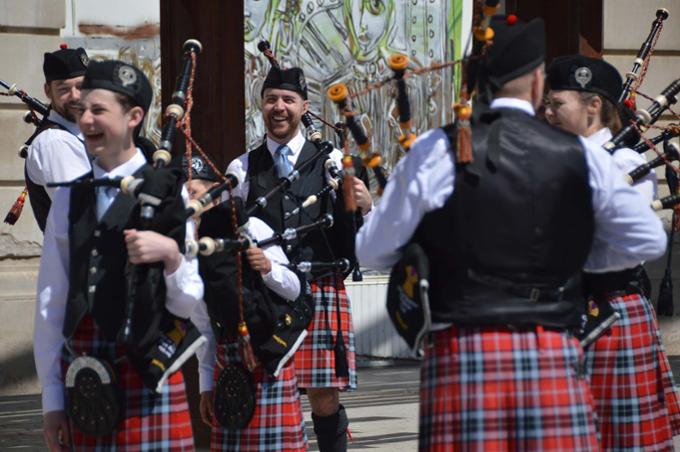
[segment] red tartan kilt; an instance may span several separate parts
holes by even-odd
[[[102,437],[86,436],[71,423],[71,435],[75,450],[97,450],[106,451],[114,449],[129,451],[154,450],[173,451],[193,451],[194,447],[191,421],[182,371],[178,371],[170,377],[159,394],[145,387],[140,379],[127,360],[123,359],[115,365],[123,395],[125,406],[125,414],[118,426],[110,435]],[[70,344],[76,353],[85,353],[100,357],[105,356],[123,356],[122,349],[102,340],[98,330],[91,317],[87,316],[81,322]],[[72,357],[64,353],[62,361],[62,371],[65,372]]]
[[[612,328],[586,350],[586,370],[588,374],[596,408],[601,444],[604,449],[673,450],[672,435],[680,432],[680,401],[673,385],[673,378],[669,363],[662,346],[655,315],[650,303],[641,295],[634,294],[621,297],[612,297],[608,300],[621,315],[621,319],[614,324]]]
[[[347,352],[347,362],[349,370],[349,377],[337,377],[335,371],[335,354],[333,349],[337,335],[337,303],[335,293],[335,281],[333,277],[315,279],[311,284],[312,293],[314,302],[314,316],[307,330],[308,334],[303,343],[294,356],[298,385],[300,388],[335,387],[341,390],[355,389],[357,385],[356,366],[355,340],[352,322],[352,312],[343,281],[340,280],[339,290],[340,306],[340,324],[343,338]]]
[[[598,450],[590,393],[586,381],[580,374],[582,353],[577,340],[565,333],[538,329],[534,330],[512,331],[504,327],[460,328],[456,326],[430,334],[421,371],[419,445],[420,451],[509,451],[513,450],[570,451],[591,451]]]
[[[277,379],[267,376],[259,366],[253,374],[256,388],[256,405],[253,417],[246,428],[236,431],[227,431],[213,419],[211,439],[211,451],[279,451],[294,452],[307,450],[307,440],[304,430],[304,421],[296,379],[294,365],[290,363],[281,370]],[[222,366],[242,362],[237,343],[219,344],[216,355],[219,365],[215,365],[214,382],[216,382]]]

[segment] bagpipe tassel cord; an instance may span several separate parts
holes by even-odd
[[[242,360],[246,368],[249,372],[253,372],[258,365],[253,349],[248,327],[244,317],[244,301],[243,278],[243,270],[242,251],[236,251],[237,273],[238,298],[239,316],[239,321],[238,328],[240,349]],[[229,200],[231,209],[231,216],[232,230],[236,232],[238,228],[237,208],[231,188],[229,188]]]
[[[5,217],[4,222],[10,225],[14,225],[20,217],[25,203],[26,198],[28,194],[27,187],[25,187],[21,193],[12,206]]]
[[[472,133],[470,120],[472,116],[472,107],[470,103],[470,96],[475,87],[475,80],[467,80],[466,69],[463,69],[459,100],[454,106],[454,112],[456,117],[457,139],[457,151],[456,158],[457,163],[464,164],[473,162],[472,141]],[[489,26],[490,19],[495,13],[498,8],[498,1],[494,0],[487,0],[484,5],[479,23],[473,30],[474,42],[471,58],[476,58],[482,55],[487,44],[493,40],[494,32]],[[512,21],[516,21],[516,17],[512,15],[508,17],[508,22]]]
[[[673,316],[674,312],[673,299],[672,264],[672,248],[675,230],[675,224],[679,218],[674,208],[672,219],[673,224],[669,235],[667,249],[667,255],[665,272],[659,287],[659,293],[657,303],[657,316]]]
[[[470,122],[470,118],[473,110],[467,101],[464,103],[457,103],[454,107],[454,111],[456,116],[457,132],[457,151],[456,162],[461,164],[470,163],[473,161],[472,148],[472,134]]]
[[[341,311],[339,289],[340,282],[339,271],[334,271],[336,308],[336,340],[334,345],[335,365],[335,372],[337,377],[349,377],[349,368],[347,355],[347,351],[342,332],[341,321]]]

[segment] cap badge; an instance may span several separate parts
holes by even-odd
[[[137,75],[132,67],[124,65],[118,69],[118,76],[123,86],[126,87],[133,84],[137,81]]]
[[[81,62],[84,66],[88,66],[89,62],[89,59],[86,53],[82,52],[84,53],[80,53],[79,57]]]
[[[191,165],[192,169],[194,172],[199,173],[202,171],[204,167],[204,163],[200,158],[194,157],[191,161]]]
[[[582,89],[585,89],[592,79],[592,74],[591,70],[587,67],[581,67],[575,70],[575,78],[576,82],[580,85]]]

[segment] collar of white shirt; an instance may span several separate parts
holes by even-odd
[[[494,99],[491,103],[489,108],[493,109],[504,108],[519,109],[534,117],[535,113],[533,106],[528,101],[520,99],[514,98],[508,98],[503,97]]]
[[[76,123],[69,121],[62,116],[54,110],[50,110],[48,118],[49,120],[62,126],[68,130],[72,135],[76,136],[79,140],[83,141],[84,138],[78,127]]]
[[[605,127],[587,137],[583,137],[586,141],[596,146],[600,146],[608,142],[612,138],[612,134],[609,128]]]
[[[137,148],[137,152],[131,159],[107,172],[98,165],[98,160],[96,159],[92,162],[93,174],[96,179],[103,178],[123,177],[131,175],[134,173],[146,163],[146,160],[143,154],[139,148]]]
[[[295,165],[302,149],[305,143],[305,139],[301,131],[298,129],[298,133],[288,142],[284,144],[291,149],[291,154],[289,154],[289,161],[294,165]],[[273,160],[276,151],[282,143],[279,143],[267,136],[266,143]]]

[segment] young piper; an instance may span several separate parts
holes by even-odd
[[[662,344],[654,310],[647,297],[646,283],[640,281],[639,275],[644,273],[641,265],[630,266],[616,258],[618,251],[614,248],[606,248],[601,262],[586,262],[584,280],[590,296],[600,303],[608,303],[622,316],[611,329],[586,349],[586,370],[594,398],[602,450],[639,449],[659,450],[673,447],[672,436],[680,434],[680,400],[674,386],[672,372]],[[615,106],[622,89],[622,80],[617,70],[604,61],[579,55],[573,55],[556,58],[547,70],[548,92],[545,115],[549,123],[583,137],[595,146],[602,146],[621,128],[622,121]],[[613,153],[613,161],[626,174],[645,162],[645,157],[628,148],[622,148]],[[656,193],[656,174],[652,171],[634,187],[651,203]]]
[[[238,289],[233,276],[236,268],[234,252],[229,250],[199,257],[200,269],[206,287],[204,299],[192,316],[192,320],[204,336],[209,339],[208,345],[198,353],[199,362],[200,410],[203,421],[212,427],[211,451],[304,451],[307,447],[307,439],[304,430],[304,422],[293,362],[290,358],[275,378],[261,365],[253,371],[255,408],[252,417],[242,428],[226,428],[219,423],[214,414],[214,399],[222,369],[231,366],[244,366],[237,331],[239,315],[238,304]],[[259,290],[248,282],[260,276],[266,287],[260,287],[259,291],[267,291],[270,299],[296,300],[300,292],[300,280],[296,274],[284,266],[289,262],[280,246],[271,246],[264,249],[252,246],[244,252],[243,277],[247,291]],[[228,200],[200,216],[199,236],[211,237],[232,237],[232,202]],[[194,156],[191,161],[192,176],[187,185],[192,198],[197,199],[218,182],[219,178],[202,158]],[[259,218],[249,218],[246,229],[254,240],[270,238],[274,232]],[[258,336],[258,331],[250,324],[252,343],[259,343],[269,338]],[[256,296],[249,292],[244,304],[251,309]],[[240,198],[235,198],[239,208],[243,208]]]
[[[185,332],[181,319],[187,319],[204,293],[195,260],[186,260],[179,251],[178,242],[194,235],[188,222],[185,233],[184,206],[179,183],[161,201],[151,222],[152,229],[167,231],[173,238],[148,230],[139,230],[139,203],[135,198],[111,187],[95,186],[87,180],[131,176],[144,179],[142,191],[159,177],[172,181],[172,171],[161,172],[150,167],[134,140],[152,99],[151,84],[140,70],[121,61],[91,62],[86,71],[78,111],[78,120],[88,151],[95,156],[92,171],[72,186],[57,189],[48,218],[38,284],[38,303],[35,320],[34,351],[36,365],[42,388],[43,430],[49,450],[193,450],[193,438],[182,372],[172,372],[176,354]],[[120,335],[126,320],[126,303],[135,293],[130,336]],[[165,372],[162,379],[154,377],[158,371]],[[165,325],[175,325],[174,329],[166,330]]]

